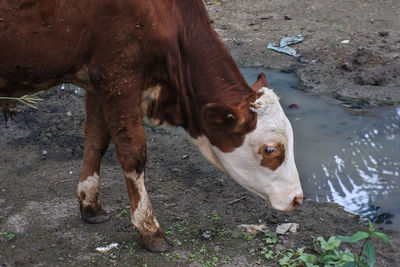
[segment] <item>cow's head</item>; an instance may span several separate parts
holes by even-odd
[[[193,140],[206,158],[228,174],[245,188],[270,202],[273,208],[288,211],[292,210],[302,203],[303,196],[298,173],[294,159],[293,142],[293,133],[291,125],[284,113],[278,98],[272,90],[267,88],[266,75],[260,74],[252,89],[258,91],[259,96],[254,102],[247,106],[245,111],[232,107],[210,104],[203,107],[203,123],[205,130],[203,135]],[[244,125],[246,111],[256,121],[251,130],[240,136],[240,125]],[[228,150],[227,145],[234,145],[237,138],[241,138],[240,145]]]

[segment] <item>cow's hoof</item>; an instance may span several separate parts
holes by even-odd
[[[144,248],[149,251],[155,253],[166,252],[170,250],[173,247],[171,243],[165,238],[164,234],[157,232],[154,236],[150,237],[141,237],[141,243]]]
[[[80,208],[81,212],[81,216],[83,220],[87,223],[92,224],[99,224],[108,221],[110,218],[106,211],[104,211],[102,207],[99,205],[95,210],[94,208],[90,206],[82,207],[82,204]]]

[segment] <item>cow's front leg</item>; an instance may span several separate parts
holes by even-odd
[[[168,240],[166,239],[163,231],[162,231],[156,218],[145,187],[145,177],[144,172],[138,173],[134,171],[129,173],[124,173],[124,177],[126,182],[130,201],[131,213],[131,221],[134,227],[139,231],[143,247],[152,252],[164,252],[168,250],[172,247]]]
[[[86,122],[84,127],[85,131],[85,139],[83,165],[77,192],[80,206],[81,216],[85,222],[95,224],[107,221],[109,217],[102,207],[98,199],[100,178],[99,176],[100,164],[102,157],[106,151],[110,140],[110,133],[106,126],[106,124],[103,111],[101,107],[100,97],[92,93],[88,93],[85,100],[86,106]]]
[[[146,142],[145,138],[140,109],[140,96],[133,90],[125,95],[115,96],[104,102],[104,109],[106,117],[115,145],[117,158],[120,163],[123,170],[129,197],[131,213],[131,221],[134,227],[139,231],[143,247],[152,252],[163,252],[170,249],[171,245],[167,240],[156,218],[145,187]]]

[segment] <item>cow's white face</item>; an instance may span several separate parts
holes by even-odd
[[[257,113],[257,123],[255,129],[246,135],[243,144],[239,147],[235,148],[232,152],[223,152],[217,147],[212,145],[206,136],[198,137],[194,142],[206,158],[228,174],[241,185],[250,191],[258,195],[271,203],[272,207],[279,210],[292,210],[301,204],[303,197],[302,190],[297,170],[294,159],[293,142],[293,133],[291,125],[284,113],[278,98],[272,90],[267,88],[263,88],[259,91],[264,94],[256,100],[253,106],[252,111]]]

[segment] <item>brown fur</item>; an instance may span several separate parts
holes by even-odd
[[[125,173],[144,171],[146,159],[146,144],[142,123],[141,98],[144,90],[156,85],[161,85],[160,97],[147,108],[147,115],[157,121],[184,127],[193,138],[206,134],[212,144],[227,153],[242,144],[245,134],[255,129],[257,116],[248,108],[258,95],[246,83],[235,63],[211,26],[202,1],[198,0],[100,0],[95,2],[87,0],[2,0],[0,5],[0,96],[16,97],[46,89],[57,84],[68,82],[84,87],[87,91],[84,159],[80,182],[100,171],[100,162],[112,136],[115,143],[117,157]],[[133,210],[137,201],[136,191],[132,183],[127,182]],[[94,211],[100,211],[102,217],[94,220],[95,224],[104,219],[104,212],[96,199]],[[81,207],[84,217],[85,207]],[[5,107],[4,101],[0,107]]]

